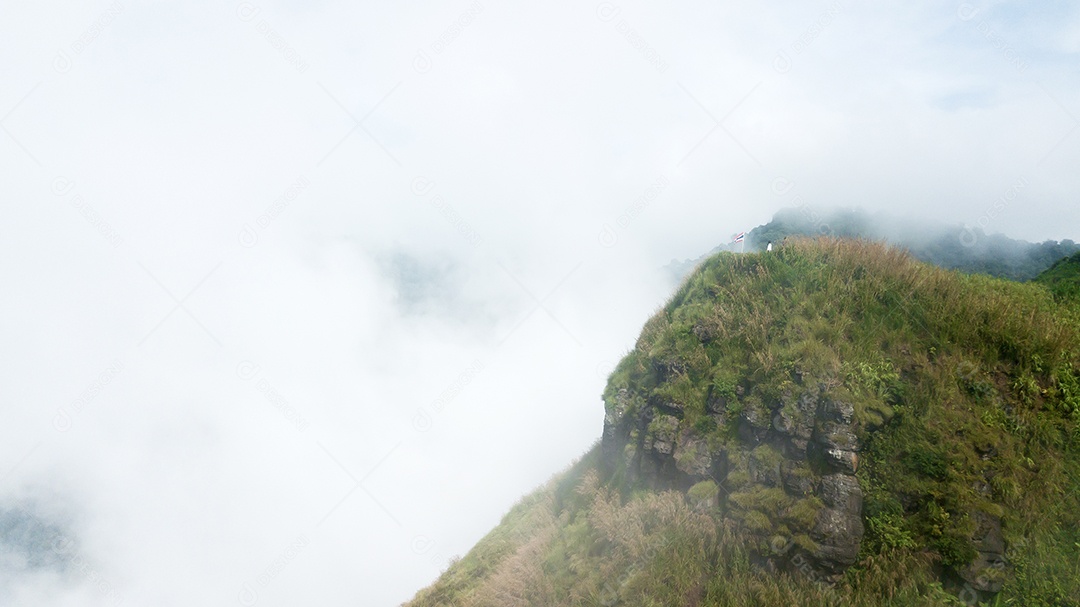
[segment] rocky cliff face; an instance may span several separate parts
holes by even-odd
[[[602,445],[604,464],[611,473],[619,472],[632,485],[652,488],[689,490],[699,483],[716,483],[716,505],[757,539],[757,553],[762,565],[785,570],[810,567],[814,576],[830,582],[856,561],[864,531],[862,517],[862,491],[855,475],[858,468],[859,438],[854,427],[854,406],[829,396],[824,386],[812,386],[798,396],[791,395],[766,405],[739,403],[739,394],[733,399],[711,394],[707,401],[708,418],[722,431],[726,429],[731,439],[722,443],[702,436],[682,423],[684,407],[668,402],[659,402],[629,388],[619,389],[606,417]],[[647,406],[633,407],[633,401],[645,402]]]
[[[608,407],[601,448],[603,469],[632,486],[660,490],[686,490],[703,505],[740,526],[752,540],[757,563],[770,570],[797,571],[825,584],[835,582],[857,560],[864,534],[863,491],[856,475],[859,468],[860,434],[871,435],[888,416],[876,416],[873,424],[856,422],[854,405],[831,395],[825,384],[805,388],[797,397],[792,392],[769,404],[740,403],[741,396],[750,390],[739,386],[733,399],[711,394],[705,403],[709,419],[726,441],[717,441],[715,430],[708,438],[683,423],[685,406],[639,393],[632,388],[620,388]],[[979,511],[970,513],[977,525],[970,538],[978,554],[974,560],[954,572],[963,583],[963,591],[978,599],[999,591],[1008,572],[1001,518]]]

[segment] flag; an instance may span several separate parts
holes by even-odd
[[[735,243],[739,243],[743,242],[746,234],[745,232],[740,232],[738,233],[733,235],[732,238],[732,242]]]

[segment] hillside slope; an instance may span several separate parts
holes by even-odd
[[[662,310],[647,322],[635,347],[617,366],[604,393],[606,413],[602,442],[580,461],[517,505],[487,537],[409,604],[418,607],[441,605],[957,605],[992,600],[997,604],[1080,605],[1080,308],[1056,303],[1044,287],[952,272],[917,262],[899,251],[856,240],[795,240],[769,254],[719,254],[699,266]]]
[[[1080,300],[1080,251],[1070,257],[1061,259],[1038,276],[1034,281],[1047,286],[1058,300]]]

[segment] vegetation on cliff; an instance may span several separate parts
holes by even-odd
[[[967,604],[1080,605],[1080,305],[1056,299],[1046,287],[948,271],[915,261],[905,253],[878,244],[830,238],[792,241],[768,254],[718,254],[700,265],[665,306],[647,322],[635,347],[617,366],[606,388],[604,441],[572,467],[517,505],[496,528],[410,605],[950,605]]]

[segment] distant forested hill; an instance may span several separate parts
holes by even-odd
[[[818,212],[804,207],[781,210],[769,223],[749,231],[745,248],[746,252],[763,250],[768,242],[781,243],[784,238],[798,235],[813,236],[826,235],[884,241],[907,249],[917,259],[945,268],[1021,281],[1033,279],[1060,259],[1080,251],[1080,245],[1070,240],[1035,243],[1010,238],[1001,234],[987,234],[980,228],[903,219],[883,213],[872,213],[859,209],[838,209]],[[703,259],[722,250],[733,250],[732,245],[723,244],[698,260],[674,261],[667,267],[679,277],[686,275]]]

